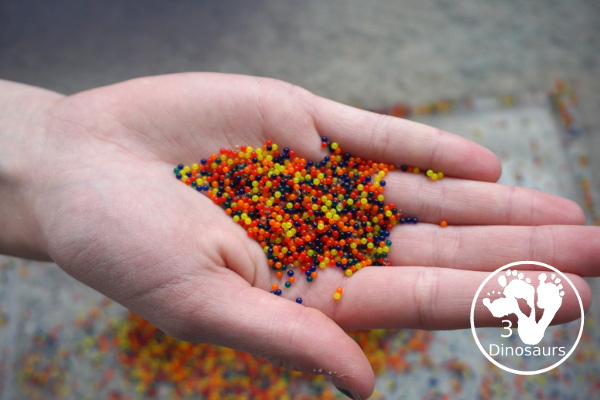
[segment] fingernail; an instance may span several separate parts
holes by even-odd
[[[332,383],[335,388],[349,398],[355,400],[363,400],[356,389],[345,389],[349,387],[349,386],[345,379],[341,377],[337,377],[327,374],[325,374],[326,379]]]
[[[349,391],[345,389],[339,388],[336,385],[336,389],[340,392],[342,393],[349,398],[356,400],[356,398]]]

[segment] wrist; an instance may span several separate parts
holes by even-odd
[[[40,217],[36,203],[43,194],[40,190],[41,186],[38,181],[39,169],[44,167],[40,161],[49,156],[43,153],[48,115],[53,106],[63,96],[53,92],[21,84],[0,80],[0,253],[22,257],[45,260],[49,259],[45,250],[45,241],[40,228]]]

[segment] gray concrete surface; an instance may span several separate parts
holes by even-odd
[[[300,85],[318,94],[343,102],[373,108],[400,101],[416,104],[441,98],[458,98],[467,95],[482,96],[549,89],[557,77],[575,83],[581,100],[580,110],[587,133],[600,132],[600,2],[592,0],[536,0],[514,1],[472,0],[293,0],[119,1],[39,0],[15,1],[1,0],[0,5],[0,77],[70,93],[139,76],[186,71],[218,71],[274,77]],[[596,151],[600,148],[600,134],[589,138]]]

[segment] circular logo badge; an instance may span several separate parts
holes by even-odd
[[[574,285],[567,276],[552,266],[537,261],[518,261],[503,266],[492,273],[483,281],[473,299],[470,316],[471,328],[475,340],[480,350],[490,362],[508,372],[523,375],[533,375],[546,372],[560,365],[573,353],[582,335],[584,323],[584,312],[582,300]],[[560,328],[550,325],[563,304],[563,299],[573,299],[577,298],[581,316],[577,335],[561,333]],[[495,319],[500,320],[502,327],[490,328],[484,327],[497,325]]]

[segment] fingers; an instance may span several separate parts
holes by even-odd
[[[582,276],[600,276],[600,228],[585,226],[540,226],[536,227],[506,226],[441,227],[427,224],[419,224],[415,226],[400,226],[392,231],[391,238],[393,244],[390,250],[389,257],[393,265],[407,266],[412,265],[437,266],[453,269],[491,271],[508,263],[521,260],[532,260],[547,263],[564,272],[575,273]]]
[[[192,290],[184,303],[180,303],[175,312],[186,319],[185,326],[169,333],[181,339],[216,344],[251,353],[265,359],[277,367],[315,374],[323,374],[339,389],[347,390],[357,398],[367,398],[373,391],[374,377],[370,364],[359,346],[339,326],[317,309],[306,307],[291,300],[285,299],[249,285],[230,270],[221,268],[213,274],[210,284],[199,284],[204,291]]]
[[[442,229],[436,226],[423,225],[409,232],[410,227],[393,231],[390,258],[395,265],[437,265],[448,268],[480,270],[492,270],[504,264],[518,260],[533,260],[547,263],[563,271],[576,273],[585,276],[597,276],[600,272],[598,261],[600,254],[600,229],[592,227],[558,226],[524,227],[491,226],[487,227],[450,227]]]
[[[394,117],[368,112],[320,98],[315,99],[315,123],[320,134],[340,143],[344,151],[383,162],[399,165],[409,165],[441,171],[448,176],[487,181],[495,181],[499,178],[501,170],[500,162],[492,152],[468,140],[429,126]]]
[[[470,326],[470,313],[472,302],[479,287],[488,276],[489,272],[461,271],[432,267],[370,267],[362,270],[346,282],[343,298],[336,305],[332,318],[345,328],[393,328],[448,329],[466,328]],[[552,323],[563,323],[580,318],[580,306],[574,291],[566,289],[562,304]],[[483,304],[478,303],[475,310],[478,326],[499,326],[501,320],[494,317]],[[590,306],[591,294],[586,281],[575,275],[568,275],[580,294],[585,310]],[[525,272],[533,283],[538,277],[540,272]],[[486,288],[493,287],[491,282]],[[487,290],[481,292],[484,297]],[[497,283],[495,289],[501,288]]]
[[[451,225],[534,225],[557,224],[585,224],[585,216],[580,207],[571,200],[530,189],[490,183],[448,178],[433,182],[422,175],[399,172],[390,172],[385,179],[387,183],[385,193],[386,201],[392,202],[408,216],[417,216],[420,221],[438,224],[442,220],[446,220]]]

